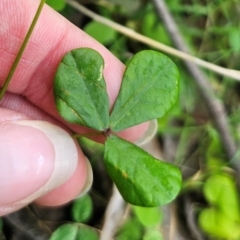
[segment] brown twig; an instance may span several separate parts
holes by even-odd
[[[193,63],[197,64],[197,65],[217,73],[224,76],[227,76],[238,81],[240,81],[240,71],[238,70],[224,68],[191,55],[187,53],[168,46],[160,42],[147,37],[141,34],[140,34],[132,29],[117,23],[111,20],[99,15],[83,6],[77,2],[73,0],[66,0],[67,3],[80,12],[96,21],[101,23],[112,28],[121,33],[129,37],[145,44],[159,50],[177,57],[183,60],[195,62]]]
[[[183,61],[196,84],[202,96],[203,100],[204,100],[218,131],[226,153],[229,160],[232,160],[236,153],[236,146],[234,141],[230,133],[227,121],[227,116],[223,104],[215,97],[214,92],[206,77],[196,64],[192,62],[183,60]],[[189,52],[188,48],[183,39],[173,18],[168,10],[167,6],[163,0],[153,0],[157,13],[159,17],[163,22],[170,35],[177,49],[181,50],[180,51],[188,53]],[[239,164],[232,163],[236,171],[240,172],[240,168]]]

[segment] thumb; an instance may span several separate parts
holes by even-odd
[[[21,121],[0,122],[0,209],[0,216],[14,211],[24,206],[64,183],[74,174],[78,164],[78,150],[75,143],[66,131],[48,122],[33,120],[19,120]]]

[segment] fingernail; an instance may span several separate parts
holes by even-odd
[[[151,140],[156,133],[158,128],[158,123],[156,119],[150,121],[149,126],[147,130],[141,138],[136,141],[135,142],[136,145],[141,146],[145,144]]]
[[[75,199],[81,198],[84,195],[89,191],[92,185],[93,179],[93,173],[91,165],[89,159],[86,157],[85,157],[87,165],[87,178],[85,182],[84,186],[81,191],[80,193]]]
[[[29,203],[64,183],[68,179],[72,176],[76,169],[78,161],[77,148],[71,136],[64,130],[48,122],[32,120],[22,120],[24,121],[8,122],[0,125],[0,130],[2,134],[0,136],[0,159],[3,160],[3,165],[0,170],[1,178],[7,182],[0,182],[0,189],[6,191],[0,194],[0,204],[10,204],[14,202],[17,205],[25,204]],[[9,187],[4,189],[4,185]]]

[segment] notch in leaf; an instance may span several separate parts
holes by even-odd
[[[69,122],[89,127],[101,131],[107,129],[109,124],[109,101],[106,89],[106,84],[103,75],[104,60],[100,54],[94,50],[89,48],[81,48],[73,50],[65,55],[58,67],[55,77],[54,86],[54,95],[57,108],[62,117]]]
[[[114,106],[114,108],[110,116],[110,128],[114,131],[120,131],[127,128],[156,118],[160,118],[170,110],[172,106],[176,103],[178,95],[179,73],[177,68],[170,58],[156,51],[150,50],[145,50],[136,54],[127,65],[124,75],[120,91]]]

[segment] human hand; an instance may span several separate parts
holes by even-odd
[[[68,133],[73,131],[79,133],[86,133],[89,129],[70,124],[62,119],[56,109],[52,90],[54,75],[58,65],[65,53],[75,48],[88,47],[95,49],[102,55],[105,61],[104,76],[106,81],[110,104],[112,107],[119,90],[124,69],[124,65],[110,53],[107,49],[73,25],[56,12],[45,5],[30,40],[9,86],[8,91],[0,104],[0,216],[10,213],[17,210],[33,201],[46,206],[56,206],[66,203],[87,190],[91,184],[91,167],[77,144]],[[1,68],[0,75],[0,86],[2,86],[27,32],[40,1],[24,0],[0,0],[0,64]],[[143,135],[148,126],[147,123],[126,130],[120,133],[121,137],[134,141]],[[95,140],[102,140],[96,137]]]

